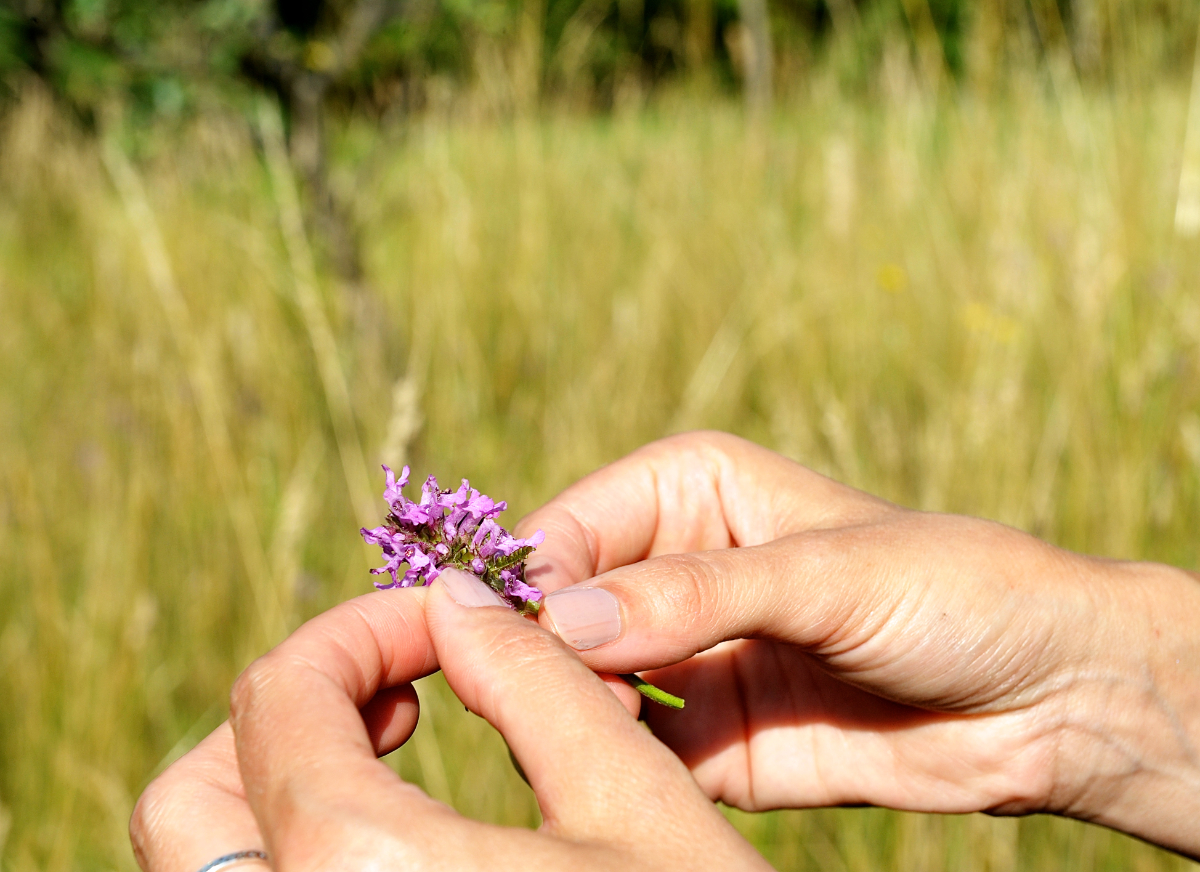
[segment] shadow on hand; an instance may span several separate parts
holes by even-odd
[[[853,686],[827,673],[815,658],[793,647],[780,643],[752,640],[725,643],[674,666],[646,673],[647,680],[687,700],[683,711],[668,710],[650,703],[643,704],[642,714],[654,733],[692,769],[737,745],[748,743],[757,735],[767,730],[825,725],[846,732],[883,733],[900,731],[962,718],[958,715],[933,712],[889,700]],[[811,747],[808,742],[796,740],[802,749]]]

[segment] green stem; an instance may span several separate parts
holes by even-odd
[[[644,680],[636,674],[621,674],[620,677],[644,696],[653,701],[665,706],[678,710],[683,709],[685,704],[684,700],[665,691]]]

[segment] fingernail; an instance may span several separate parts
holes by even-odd
[[[557,635],[577,650],[588,650],[611,642],[619,636],[621,629],[620,609],[617,599],[609,592],[600,588],[572,586],[558,590],[546,596],[543,606]]]
[[[445,569],[440,574],[438,579],[452,599],[461,606],[470,607],[495,606],[505,606],[504,601],[489,587],[473,575],[456,569]]]

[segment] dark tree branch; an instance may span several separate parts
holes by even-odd
[[[292,161],[303,180],[308,193],[310,225],[316,236],[326,244],[336,271],[353,285],[362,279],[358,248],[349,220],[335,202],[328,184],[325,123],[327,97],[331,87],[355,69],[372,36],[403,10],[398,0],[357,0],[331,33],[302,42],[291,40],[277,18],[268,19],[256,37],[254,48],[242,59],[245,73],[276,91],[289,111],[288,145]]]

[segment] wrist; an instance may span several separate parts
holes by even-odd
[[[1087,583],[1095,619],[1086,650],[1065,676],[1054,786],[1048,810],[1116,828],[1196,858],[1200,856],[1200,836],[1194,823],[1200,816],[1200,578],[1175,568],[1147,563],[1095,562],[1096,574]]]

